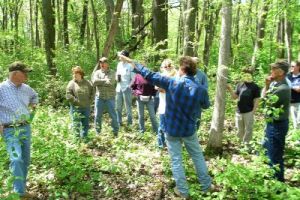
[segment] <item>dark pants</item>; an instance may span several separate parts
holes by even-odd
[[[272,167],[275,165],[279,165],[279,169],[274,168],[275,172],[275,176],[278,180],[283,182],[284,180],[284,162],[283,158],[285,143],[285,136],[287,135],[289,122],[288,119],[286,120],[280,121],[276,121],[272,123],[267,123],[266,129],[265,132],[265,140],[263,145],[266,150],[266,154],[270,160],[270,166]]]

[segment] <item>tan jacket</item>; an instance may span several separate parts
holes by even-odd
[[[78,82],[74,80],[71,80],[68,84],[66,90],[66,98],[72,105],[80,107],[88,107],[91,105],[94,95],[94,90],[90,82],[84,79],[80,82]]]
[[[93,84],[96,88],[96,94],[99,98],[107,100],[108,99],[115,98],[116,93],[115,90],[116,85],[115,72],[109,69],[109,70],[105,72],[101,69],[100,69],[95,72],[92,80]]]

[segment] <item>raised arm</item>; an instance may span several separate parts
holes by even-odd
[[[141,74],[142,76],[152,84],[164,89],[167,90],[170,83],[174,80],[168,77],[162,76],[161,77],[160,73],[150,71],[150,70],[143,66],[143,65],[136,62],[134,62],[129,58],[122,55],[118,55],[121,57],[129,63],[134,67],[134,72],[137,73]]]

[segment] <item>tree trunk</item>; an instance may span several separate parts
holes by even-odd
[[[62,37],[63,39],[63,33],[61,21],[62,21],[61,18],[61,2],[60,0],[56,0],[56,14],[57,18],[56,17],[57,22],[56,20],[57,26],[56,24],[57,35],[56,39],[57,45],[60,41],[61,42],[63,41]],[[55,3],[55,0],[53,0],[54,1]]]
[[[109,31],[109,27],[110,27],[114,11],[114,1],[112,0],[104,0],[104,1],[106,8],[106,30]]]
[[[176,45],[176,55],[182,54],[182,45],[183,41],[182,43],[183,37],[183,26],[182,28],[183,21],[182,6],[180,6],[180,14],[178,22],[178,31]]]
[[[132,35],[135,35],[140,29],[140,28],[144,26],[144,10],[142,4],[143,6],[143,0],[131,0],[132,14]],[[142,34],[143,36],[143,31]]]
[[[18,43],[18,39],[19,27],[19,17],[20,11],[23,5],[23,1],[21,0],[16,0],[12,6],[13,6],[13,14],[15,34],[14,35],[15,39],[14,39],[16,43]]]
[[[85,31],[87,26],[88,14],[88,0],[84,0],[83,9],[82,16],[82,20],[80,28],[80,43],[82,44],[84,43],[84,39]]]
[[[41,45],[39,33],[39,24],[38,22],[39,16],[38,12],[39,8],[39,4],[40,4],[39,0],[36,0],[35,13],[35,44],[37,47],[41,47]]]
[[[284,58],[284,20],[285,19],[281,18],[278,23],[277,32],[277,46],[278,44],[277,53],[277,57],[280,58]]]
[[[231,35],[232,11],[232,0],[223,0],[222,11],[222,17],[221,32],[219,52],[219,57],[217,75],[217,84],[215,100],[214,108],[211,126],[210,131],[210,135],[207,148],[213,151],[218,152],[222,151],[222,143],[224,123],[225,109],[226,87],[227,83],[228,71],[228,67],[231,61],[230,53]]]
[[[237,5],[237,11],[235,21],[235,27],[234,40],[235,44],[238,44],[239,42],[239,26],[240,18],[240,14],[241,0],[238,0]]]
[[[30,29],[30,38],[32,46],[34,46],[34,37],[33,22],[33,6],[32,1],[34,0],[29,0],[29,9],[30,13],[29,11]]]
[[[69,44],[68,23],[68,1],[70,0],[64,0],[63,5],[63,30],[64,46],[66,48],[68,48]]]
[[[153,45],[158,53],[154,56],[154,61],[157,62],[160,58],[159,51],[168,48],[168,41],[167,43],[168,35],[168,6],[168,0],[153,0],[152,10],[153,14],[153,25],[152,23],[153,29]]]
[[[55,17],[53,9],[53,5],[52,5],[51,1],[47,0],[42,0],[42,13],[44,24],[44,34],[45,46],[47,63],[49,70],[50,74],[54,76],[56,75],[57,70],[53,58],[54,60],[55,54],[54,55],[55,46]]]
[[[195,41],[195,47],[194,45],[195,51],[194,49],[195,56],[199,57],[198,56],[198,50],[200,42],[200,41],[202,30],[203,27],[206,22],[207,16],[207,9],[208,1],[210,0],[203,0],[202,9],[201,18],[198,23],[198,28],[196,32]]]
[[[101,54],[105,57],[108,57],[111,47],[113,43],[113,41],[117,32],[118,24],[121,12],[123,5],[123,0],[117,0],[116,5],[114,10],[114,14],[112,19],[111,24],[108,35],[106,41],[104,45],[103,53]]]
[[[184,40],[183,55],[194,56],[195,54],[194,50],[195,42],[195,31],[196,17],[198,10],[198,0],[185,0],[187,1],[183,1],[184,9],[183,14],[184,28],[183,26],[184,34]]]
[[[204,71],[207,72],[207,68],[209,64],[210,55],[210,51],[212,44],[214,36],[215,28],[218,22],[219,14],[221,7],[218,7],[215,9],[214,10],[212,6],[210,6],[209,11],[210,15],[209,16],[209,20],[207,20],[205,27],[205,35],[204,44],[203,55],[203,59]],[[215,12],[212,11],[215,10]]]
[[[285,32],[285,42],[287,53],[287,59],[290,64],[292,60],[292,49],[291,45],[292,41],[292,36],[291,23],[289,22],[287,14],[286,14],[284,22]]]
[[[265,34],[266,20],[268,12],[269,6],[269,1],[265,0],[264,1],[264,2],[261,15],[260,16],[257,29],[257,33],[254,50],[251,62],[251,64],[254,68],[256,64],[256,62],[257,56],[259,52],[263,45],[262,41],[264,38]]]
[[[97,62],[100,56],[99,42],[98,31],[98,27],[97,29],[98,24],[97,13],[95,9],[94,2],[95,1],[91,0],[91,4],[93,15],[93,26],[95,39],[96,49],[96,62]]]

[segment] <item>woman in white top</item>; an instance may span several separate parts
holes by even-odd
[[[165,118],[166,100],[166,95],[165,90],[161,89],[162,88],[157,88],[157,89],[159,92],[159,101],[158,112],[160,121],[159,124],[157,139],[158,139],[158,144],[159,148],[164,148],[162,147],[166,146],[165,141]],[[162,62],[161,67],[161,71],[162,75],[170,77],[173,77],[177,75],[177,71],[176,70],[170,59],[166,59]]]

